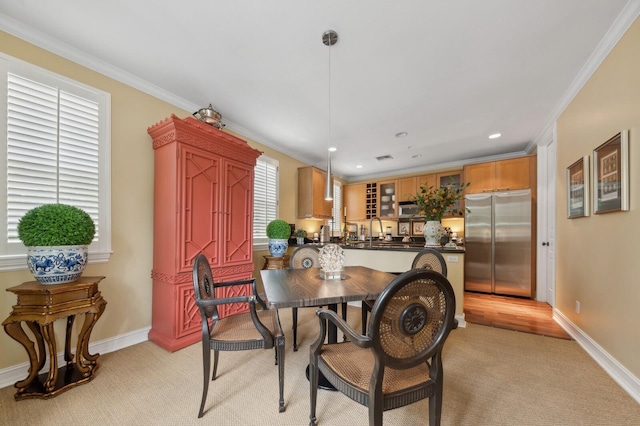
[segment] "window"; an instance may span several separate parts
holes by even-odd
[[[342,208],[342,199],[341,188],[342,186],[340,182],[334,180],[333,192],[333,196],[332,219],[330,223],[331,225],[331,235],[333,236],[340,237],[341,235],[344,217],[344,212]]]
[[[278,161],[263,155],[257,159],[254,174],[254,199],[253,240],[254,246],[263,244],[265,249],[269,241],[266,235],[266,227],[269,222],[276,219],[278,210]]]
[[[90,262],[107,262],[111,249],[110,226],[110,95],[106,93],[10,57],[0,54],[0,73],[4,81],[0,90],[0,130],[3,134],[0,153],[0,173],[6,177],[6,183],[0,187],[0,226],[6,231],[0,243],[0,270],[25,269],[26,250],[17,235],[17,224],[26,211],[43,204],[52,203],[71,204],[83,209],[93,218],[96,225],[96,235],[90,247]]]

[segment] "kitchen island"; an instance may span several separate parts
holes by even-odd
[[[416,244],[388,243],[373,243],[370,247],[368,242],[340,245],[344,249],[345,259],[345,266],[363,266],[386,272],[401,273],[409,270],[417,253],[425,248],[421,245]],[[455,248],[435,247],[443,256],[447,266],[447,277],[452,285],[456,298],[456,317],[460,327],[465,327],[463,306],[464,288],[464,248]]]

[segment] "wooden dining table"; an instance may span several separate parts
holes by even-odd
[[[322,279],[320,268],[265,270],[260,270],[268,305],[273,308],[330,306],[328,307],[336,312],[338,303],[376,299],[391,281],[396,278],[396,275],[362,266],[345,266],[344,270],[343,279]],[[328,335],[328,343],[337,343],[337,327],[329,322]]]

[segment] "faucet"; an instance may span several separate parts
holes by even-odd
[[[380,218],[376,216],[374,216],[370,219],[369,234],[369,247],[373,246],[372,245],[372,223],[375,218],[379,223],[380,227],[380,233],[383,233],[383,229],[382,222]]]

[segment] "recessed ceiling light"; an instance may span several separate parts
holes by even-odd
[[[360,169],[364,167],[361,165],[356,165],[356,168]]]
[[[406,137],[409,134],[405,131],[401,131],[403,132],[396,133],[395,136],[395,137],[400,138]]]
[[[496,133],[489,135],[489,139],[495,139],[501,137],[501,133]]]
[[[420,158],[423,156],[420,154],[416,154],[411,157],[411,158],[415,159]]]

